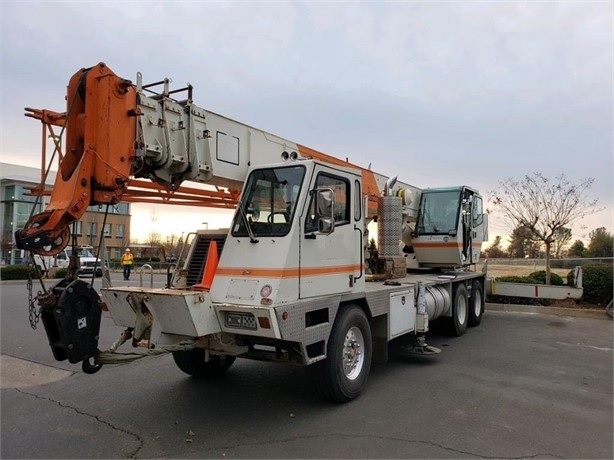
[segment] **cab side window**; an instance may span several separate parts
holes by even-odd
[[[334,195],[334,203],[333,208],[334,212],[335,228],[350,223],[350,211],[351,207],[350,194],[350,185],[348,180],[343,178],[324,173],[320,173],[317,178],[316,183],[316,189],[324,188],[332,190]],[[316,194],[312,193],[305,223],[305,233],[310,233],[318,231],[318,219],[322,216],[319,216],[317,207]]]
[[[483,222],[482,198],[478,196],[474,196],[472,211],[472,215],[473,225],[475,227],[479,225]]]

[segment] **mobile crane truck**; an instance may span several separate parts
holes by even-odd
[[[452,334],[460,337],[468,327],[479,325],[484,311],[484,273],[474,271],[488,224],[479,192],[467,186],[420,189],[198,107],[192,101],[192,86],[171,91],[169,79],[144,86],[140,72],[135,84],[114,74],[104,63],[78,71],[69,81],[65,113],[26,108],[26,115],[41,120],[44,127],[61,126],[64,133],[59,170],[47,209],[31,218],[15,236],[18,247],[49,256],[61,251],[70,241],[70,224],[80,219],[88,205],[152,199],[156,192],[162,202],[184,204],[191,199],[182,192],[184,180],[213,185],[200,197],[202,206],[236,208],[229,230],[223,233],[210,230],[195,232],[185,263],[175,270],[166,288],[103,287],[100,294],[69,270],[67,278],[38,294],[39,312],[55,358],[81,364],[84,372],[96,373],[103,364],[132,359],[135,353],[119,353],[117,347],[130,339],[146,353],[172,352],[175,363],[183,372],[196,377],[220,376],[239,358],[275,361],[305,366],[322,396],[342,403],[357,397],[366,385],[372,361],[387,362],[389,341],[402,336],[413,339],[404,347],[405,352],[426,355],[440,352],[425,341],[430,322],[442,317]],[[97,349],[102,312],[126,330],[108,351]],[[377,221],[377,252],[370,248],[367,224]],[[147,178],[158,189],[135,191],[134,183]]]

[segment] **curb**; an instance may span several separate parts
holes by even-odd
[[[610,319],[604,309],[584,309],[555,307],[543,306],[525,305],[490,303],[485,303],[485,311],[495,311],[515,313],[520,313],[541,314],[557,316],[566,316],[608,320]]]

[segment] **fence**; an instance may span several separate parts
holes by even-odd
[[[524,259],[498,258],[496,259],[488,259],[480,262],[477,266],[477,270],[482,270],[485,264],[487,265],[487,272],[490,277],[507,276],[525,276],[535,271],[545,270],[546,266],[546,259]],[[551,270],[565,279],[568,272],[578,266],[582,266],[597,263],[605,263],[614,264],[614,257],[607,257],[603,258],[588,258],[550,259]]]

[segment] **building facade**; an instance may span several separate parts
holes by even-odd
[[[5,265],[20,264],[28,258],[26,252],[16,248],[14,236],[15,231],[23,228],[31,215],[43,212],[49,201],[49,196],[44,196],[39,199],[35,196],[29,194],[29,188],[39,184],[41,177],[41,169],[0,162],[0,227],[1,231],[0,248],[0,264]],[[106,251],[104,256],[107,261],[118,259],[130,242],[130,203],[120,203],[109,206],[105,222],[106,205],[100,206],[90,206],[80,221],[73,224],[72,232],[77,238],[77,245],[89,245],[97,248],[103,239]],[[46,190],[51,190],[55,180],[55,172],[50,172],[46,180]]]

